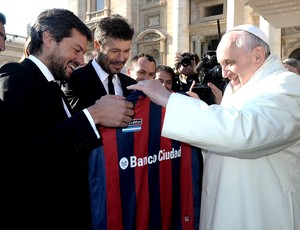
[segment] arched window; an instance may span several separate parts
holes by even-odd
[[[300,48],[295,49],[292,53],[291,53],[289,57],[294,58],[300,61]]]

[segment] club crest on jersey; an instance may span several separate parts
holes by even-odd
[[[122,129],[122,132],[134,132],[141,131],[142,123],[142,119],[140,118],[137,118],[133,119],[130,123],[129,122],[127,127]]]

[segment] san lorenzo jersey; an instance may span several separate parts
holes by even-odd
[[[161,136],[161,130],[164,117],[165,109],[151,102],[149,98],[137,91],[131,94],[127,99],[135,103],[135,113],[133,121],[125,128],[114,129],[101,127],[100,131],[103,143],[103,147],[97,149],[92,152],[90,160],[90,179],[93,223],[94,229],[123,230],[133,230],[137,229],[148,230],[168,229],[177,230],[198,229],[200,213],[200,197],[202,178],[202,156],[200,150],[187,144],[166,138]]]

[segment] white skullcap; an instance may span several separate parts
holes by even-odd
[[[269,40],[265,33],[259,28],[253,25],[247,24],[243,24],[245,25],[240,25],[228,30],[227,32],[232,31],[237,31],[239,30],[246,31],[258,37],[268,44],[269,46]]]

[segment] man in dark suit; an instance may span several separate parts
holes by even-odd
[[[109,93],[108,87],[109,75],[111,75],[114,88],[114,94],[118,95],[127,96],[130,92],[126,87],[132,84],[136,84],[135,80],[126,75],[121,72],[129,58],[134,30],[129,24],[125,18],[117,14],[101,19],[97,26],[94,37],[94,50],[97,51],[97,55],[94,59],[90,61],[84,66],[76,69],[73,73],[63,89],[74,111],[82,110],[84,108],[93,104],[96,100]]]
[[[64,95],[55,81],[63,81],[69,78],[74,69],[84,64],[84,54],[89,41],[92,40],[91,32],[85,24],[70,11],[63,9],[52,9],[41,12],[31,30],[30,56],[20,63],[8,63],[0,68],[0,97],[4,102],[11,118],[6,120],[11,127],[6,134],[9,148],[1,150],[2,169],[6,168],[6,173],[1,173],[1,198],[2,224],[6,223],[6,227],[10,229],[91,229],[90,200],[88,185],[88,160],[91,150],[101,145],[96,125],[104,125],[110,127],[125,127],[132,119],[134,105],[121,96],[111,95],[102,96],[100,100],[94,100],[91,105],[74,114],[64,99]]]

